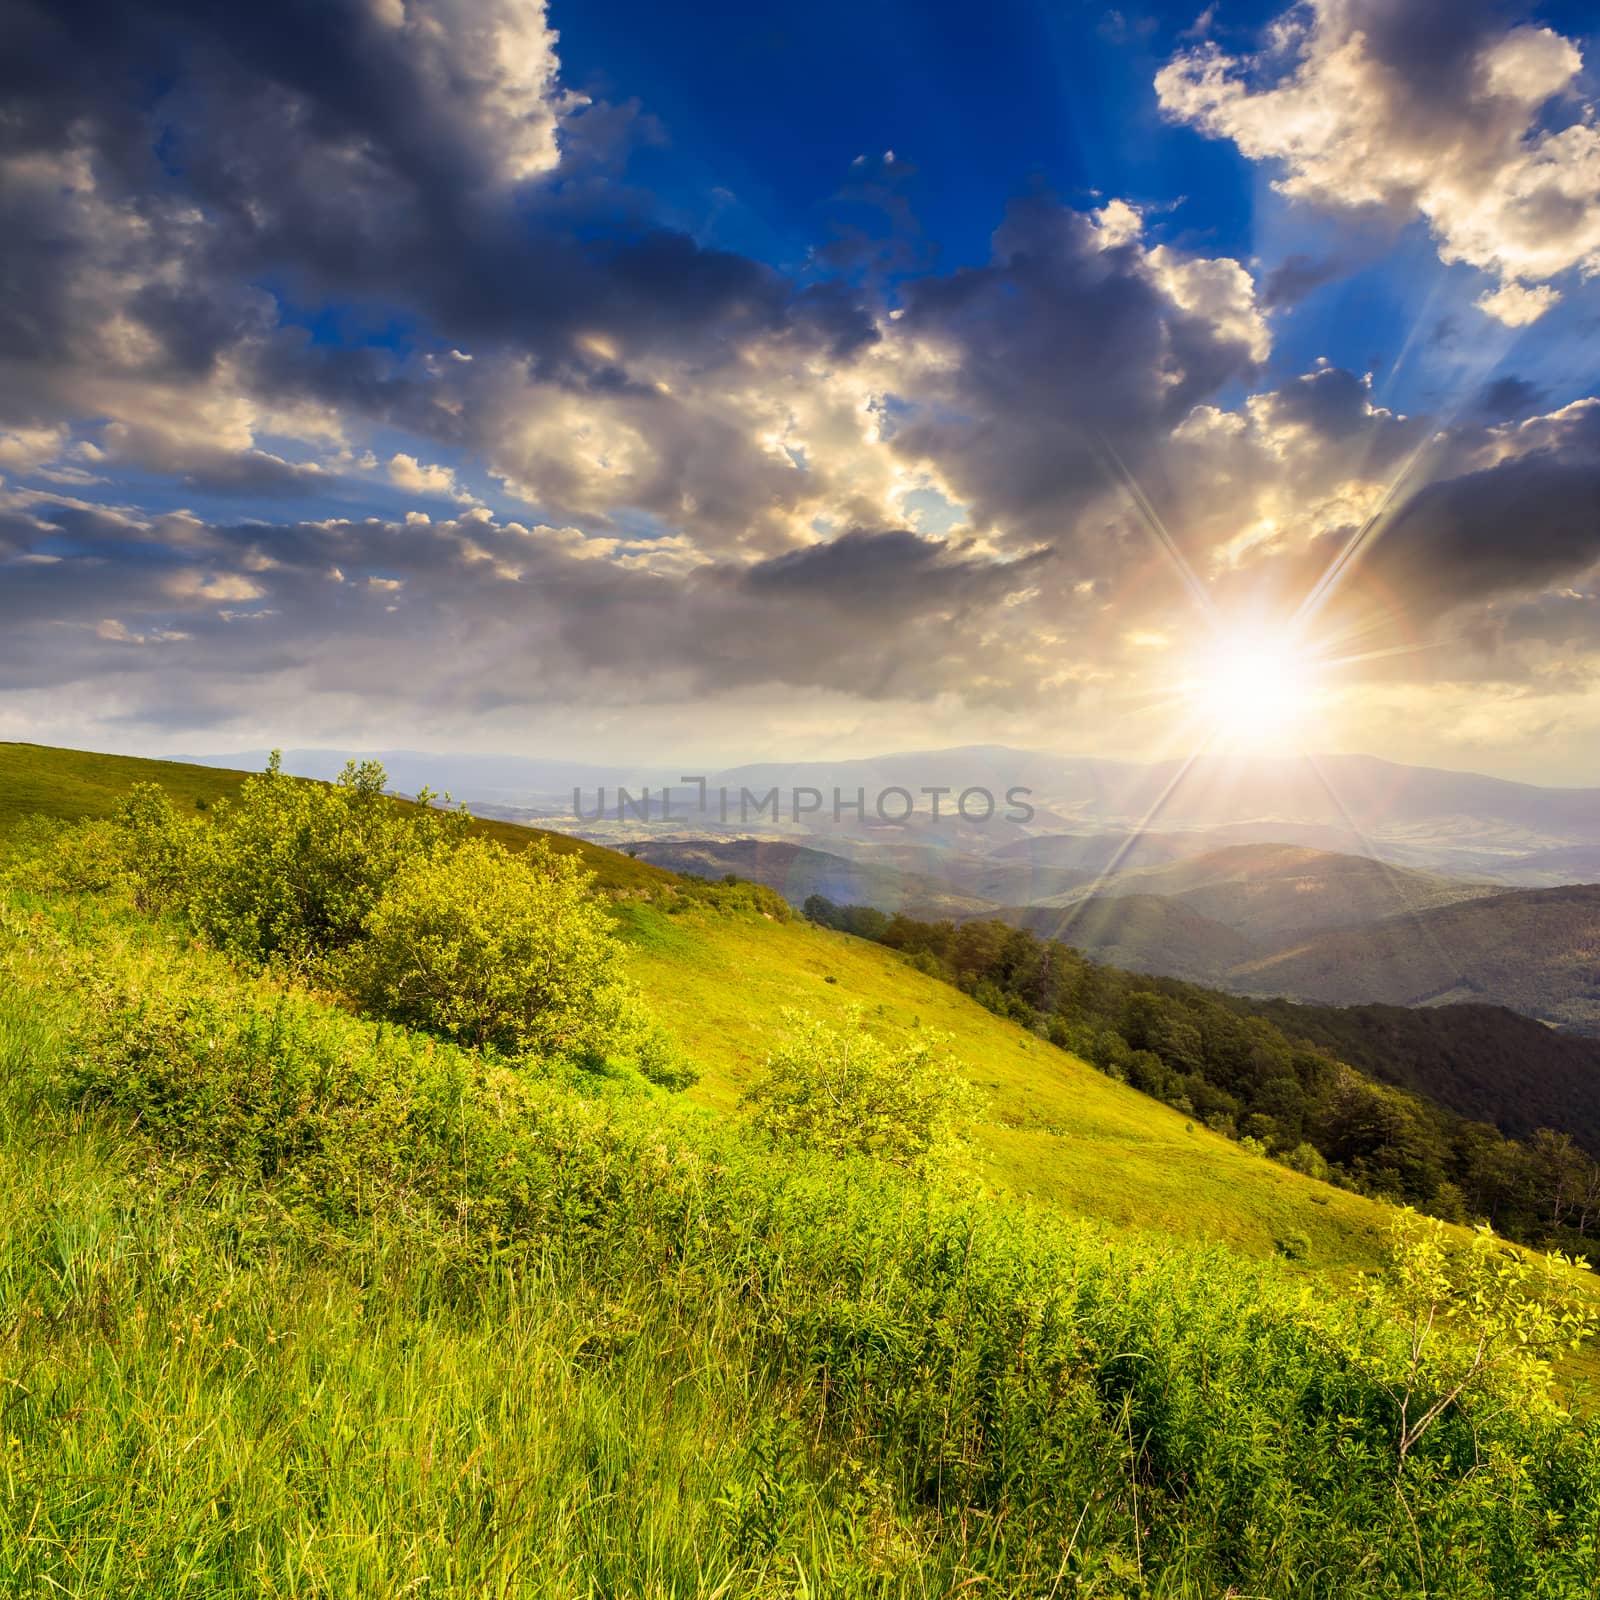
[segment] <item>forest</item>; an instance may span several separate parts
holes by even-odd
[[[1508,1138],[1490,1122],[1467,1119],[1410,1092],[1382,1083],[1293,1030],[1292,1008],[1276,1007],[1272,1021],[1254,1003],[1173,979],[1135,974],[1095,962],[1065,944],[992,920],[931,922],[811,896],[802,908],[809,921],[881,943],[918,968],[956,985],[986,1007],[1093,1063],[1100,1070],[1301,1171],[1379,1198],[1411,1205],[1450,1222],[1482,1221],[1521,1243],[1557,1245],[1593,1260],[1600,1257],[1600,1164],[1565,1130],[1541,1128],[1526,1140]]]

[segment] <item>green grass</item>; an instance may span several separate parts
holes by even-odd
[[[157,783],[184,810],[234,797],[248,774],[217,768],[0,741],[0,839],[25,816],[36,814],[72,820],[109,817],[116,812],[128,790],[137,783]],[[473,830],[517,850],[543,838],[559,853],[577,853],[594,872],[599,885],[609,890],[644,891],[677,881],[674,875],[621,853],[553,832],[480,817]]]
[[[618,907],[635,953],[633,971],[659,1018],[701,1064],[705,1077],[693,1093],[711,1108],[726,1112],[784,1032],[783,1009],[798,1008],[833,1020],[859,1006],[873,1029],[896,1038],[919,1026],[946,1032],[989,1103],[979,1135],[984,1174],[995,1186],[1119,1228],[1152,1229],[1179,1239],[1219,1239],[1255,1255],[1270,1255],[1292,1234],[1310,1241],[1309,1266],[1339,1270],[1372,1266],[1391,1211],[1383,1205],[1301,1176],[1249,1152],[984,1009],[953,987],[918,972],[880,946],[800,922],[733,919],[699,909],[668,915],[649,905]]]
[[[428,1250],[382,1227],[366,1241],[317,1240],[289,1226],[266,1192],[155,1161],[124,1127],[31,1105],[16,1093],[20,1061],[60,1048],[51,1028],[12,1004],[0,1006],[0,1234],[0,1588],[6,1596],[656,1596],[762,1592],[769,1570],[800,1552],[815,1575],[854,1566],[848,1540],[827,1522],[827,1468],[800,1473],[817,1509],[801,1514],[782,1553],[750,1547],[719,1502],[758,1491],[762,1466],[749,1447],[781,1414],[786,1397],[744,1363],[715,1301],[684,1317],[644,1285],[598,1285],[510,1268],[481,1272],[465,1293]],[[883,1549],[918,1549],[913,1517],[888,1503],[876,1513]],[[913,1576],[879,1592],[931,1593]]]
[[[1391,1329],[1267,1262],[1063,1223],[1043,1209],[928,1188],[864,1164],[775,1157],[713,1115],[655,1096],[599,1097],[360,1020],[306,992],[254,977],[115,902],[33,898],[0,905],[0,1593],[24,1596],[666,1596],[1263,1595],[1330,1600],[1429,1593],[1466,1597],[1593,1594],[1600,1435],[1537,1409],[1448,1415],[1394,1487]],[[817,938],[825,989],[848,987],[850,947]],[[660,944],[700,932],[698,912],[652,931]],[[152,1054],[140,1046],[143,1017],[170,1018]]]
[[[25,815],[40,814],[73,820],[111,816],[134,783],[160,783],[179,806],[189,808],[201,800],[208,805],[235,795],[245,774],[207,767],[14,743],[0,743],[0,833],[6,832]]]

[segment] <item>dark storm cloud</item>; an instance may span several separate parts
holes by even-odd
[[[1367,560],[1423,617],[1511,595],[1526,594],[1575,579],[1600,560],[1600,404],[1590,403],[1541,421],[1539,446],[1492,465],[1427,484],[1400,507]]]
[[[741,568],[719,569],[715,579],[745,594],[767,601],[800,605],[822,604],[859,618],[894,624],[926,617],[929,612],[988,606],[1027,587],[1050,557],[1048,551],[1037,551],[1016,561],[997,563],[960,546],[952,547],[905,530],[867,531],[855,530],[830,541]]]
[[[1348,271],[1347,263],[1339,256],[1320,258],[1301,253],[1291,255],[1269,272],[1263,283],[1262,301],[1265,306],[1276,308],[1293,306],[1322,285],[1334,280]]]
[[[1110,240],[1089,218],[1041,198],[1015,204],[994,238],[991,264],[909,284],[901,332],[945,352],[949,365],[929,377],[928,390],[893,437],[897,452],[936,460],[980,524],[1010,527],[1035,540],[1059,532],[1062,516],[1111,480],[1107,446],[1136,474],[1164,432],[1224,383],[1251,373],[1257,355],[1249,279],[1233,262],[1186,264],[1203,278],[1174,282],[1179,263],[1155,260],[1136,242]]]

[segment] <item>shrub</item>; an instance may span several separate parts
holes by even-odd
[[[1284,1157],[1285,1164],[1294,1170],[1312,1178],[1327,1181],[1330,1175],[1330,1165],[1314,1145],[1303,1141]]]
[[[265,773],[245,781],[237,800],[217,804],[210,826],[182,823],[161,791],[139,797],[139,810],[125,815],[143,873],[154,869],[175,884],[192,922],[222,949],[251,962],[273,961],[302,970],[355,944],[387,884],[407,864],[459,845],[470,822],[464,811],[440,812],[425,791],[414,808],[399,805],[384,794],[385,772],[379,763],[349,764],[332,786],[286,777],[275,753]]]
[[[452,852],[405,863],[365,921],[365,936],[340,969],[356,1001],[379,1016],[513,1056],[601,1058],[625,1049],[639,1030],[639,1013],[622,978],[623,951],[602,903],[591,894],[592,876],[575,855],[555,855],[543,841],[516,855],[491,840],[469,839]]]
[[[744,1095],[742,1102],[752,1123],[775,1140],[840,1155],[855,1151],[920,1172],[959,1147],[962,1123],[977,1112],[981,1099],[965,1078],[963,1066],[949,1055],[945,1036],[928,1033],[894,1047],[867,1033],[854,1012],[842,1033],[791,1013],[785,1015],[795,1030]]]
[[[115,887],[125,879],[126,856],[116,824],[105,820],[87,821],[73,825],[51,817],[31,815],[20,820],[5,841],[4,858],[8,876],[25,887],[44,893],[102,893]]]
[[[1538,1256],[1513,1248],[1483,1225],[1465,1242],[1454,1238],[1444,1223],[1407,1207],[1392,1221],[1384,1272],[1365,1281],[1367,1300],[1405,1332],[1402,1362],[1370,1369],[1394,1401],[1396,1458],[1402,1464],[1426,1433],[1453,1408],[1471,1408],[1481,1395],[1493,1406],[1513,1406],[1524,1411],[1551,1411],[1552,1361],[1575,1351],[1600,1330],[1600,1307],[1579,1283],[1574,1262],[1557,1251]]]
[[[142,910],[158,910],[187,899],[191,888],[195,845],[199,836],[196,820],[180,817],[165,790],[155,783],[139,783],[132,787],[117,816],[117,827],[135,903]]]

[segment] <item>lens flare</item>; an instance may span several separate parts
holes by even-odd
[[[1282,635],[1251,631],[1217,636],[1196,664],[1184,692],[1210,737],[1221,743],[1249,748],[1280,745],[1302,731],[1315,716],[1318,698],[1314,665],[1302,647]]]

